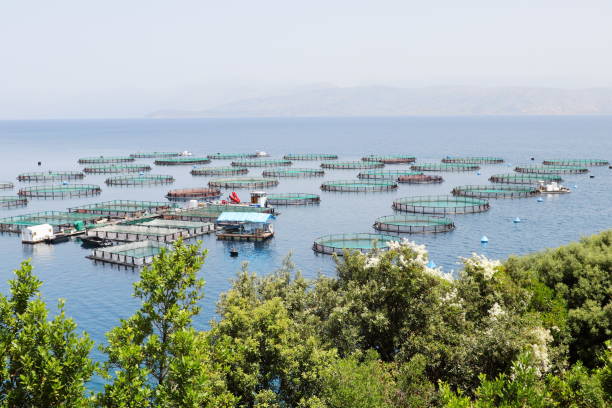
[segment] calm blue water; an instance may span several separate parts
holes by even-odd
[[[283,208],[275,224],[276,236],[265,244],[239,243],[240,257],[230,258],[227,245],[211,236],[202,239],[210,254],[201,273],[207,282],[202,314],[196,323],[202,329],[214,315],[216,298],[226,289],[242,261],[250,261],[251,269],[262,274],[270,273],[280,265],[282,258],[291,252],[299,268],[308,276],[333,273],[334,265],[331,257],[314,254],[311,248],[313,240],[324,234],[348,232],[371,232],[375,218],[392,213],[391,204],[395,197],[449,193],[453,186],[463,184],[486,184],[490,174],[510,172],[515,164],[532,164],[530,157],[535,157],[538,164],[545,158],[575,157],[612,159],[612,117],[538,117],[526,118],[489,117],[485,118],[406,118],[142,120],[42,121],[0,121],[1,158],[0,180],[12,180],[16,186],[14,191],[0,191],[1,195],[17,193],[17,173],[38,170],[37,161],[43,161],[42,170],[80,170],[77,157],[96,155],[123,155],[138,151],[192,151],[196,156],[217,152],[244,152],[264,150],[277,158],[287,153],[336,152],[344,160],[358,159],[367,154],[413,153],[422,162],[437,162],[446,155],[479,155],[502,156],[511,164],[484,166],[480,173],[442,173],[446,181],[442,185],[401,186],[396,192],[362,194],[320,192],[319,185],[323,180],[355,178],[359,170],[330,170],[324,178],[283,179],[273,192],[312,192],[322,194],[321,206]],[[488,213],[456,216],[457,230],[448,234],[410,236],[417,242],[427,244],[432,259],[447,270],[457,269],[457,258],[476,251],[498,258],[554,247],[612,227],[612,169],[592,168],[593,180],[586,175],[565,177],[565,184],[576,188],[572,194],[547,198],[540,204],[535,199],[491,200],[492,208]],[[36,274],[45,282],[42,291],[47,301],[53,304],[59,296],[67,300],[67,312],[98,342],[104,342],[104,333],[135,310],[137,303],[131,298],[132,284],[138,277],[133,271],[93,263],[84,257],[89,253],[74,242],[57,245],[22,246],[17,235],[0,235],[0,289],[5,293],[12,270],[24,259],[32,258]],[[45,210],[62,210],[71,206],[116,199],[161,200],[169,188],[205,186],[209,177],[191,177],[189,165],[153,168],[152,174],[172,174],[177,180],[172,187],[116,188],[104,186],[105,175],[87,176],[84,182],[103,185],[103,195],[85,199],[31,201],[27,208],[0,211],[0,217]],[[318,162],[294,162],[294,167],[316,167]],[[484,234],[491,240],[487,249],[482,248],[479,241]],[[214,161],[209,166],[229,165],[229,161]],[[260,176],[263,169],[253,168],[249,175]],[[520,225],[511,222],[516,216],[524,220]],[[239,195],[247,198],[248,190],[238,190]],[[102,358],[96,350],[94,358]]]

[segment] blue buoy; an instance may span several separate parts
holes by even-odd
[[[515,223],[520,223],[521,221],[522,220],[518,217],[517,217],[512,221]]]
[[[427,265],[428,268],[432,269],[436,268],[437,265],[431,260],[430,260]]]
[[[579,187],[576,185],[572,186],[576,189]]]
[[[478,172],[475,174],[479,176],[482,174],[479,172]]]
[[[537,200],[537,202],[542,202],[545,200],[541,197],[540,196]]]
[[[484,244],[484,243],[488,243],[489,241],[488,237],[484,235],[481,238],[480,242]]]

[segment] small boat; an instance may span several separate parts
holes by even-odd
[[[178,155],[181,156],[192,156],[193,154],[189,151],[186,150],[182,152]]]
[[[110,240],[94,236],[84,236],[79,238],[82,242],[81,246],[84,248],[95,248],[112,246],[114,244]]]
[[[560,194],[569,193],[571,192],[570,188],[561,185],[556,182],[544,183],[546,182],[540,181],[540,183],[538,187],[538,191],[541,193],[546,194]]]
[[[230,251],[230,256],[233,257],[237,257],[238,255],[239,254],[237,249],[235,248],[231,248]]]
[[[269,157],[269,154],[267,152],[263,151],[256,151],[256,153],[255,153],[257,157]]]
[[[61,234],[56,234],[51,238],[47,238],[44,243],[51,244],[56,244],[60,243],[67,242],[70,240],[70,235],[59,233]]]

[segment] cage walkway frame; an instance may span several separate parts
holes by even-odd
[[[181,189],[176,189],[168,191],[166,195],[166,199],[173,201],[203,200],[208,200],[217,199],[221,197],[221,190],[217,188],[185,188]]]
[[[129,155],[132,157],[136,159],[143,158],[141,159],[158,158],[163,158],[176,157],[180,156],[180,152],[137,152]]]
[[[360,179],[384,179],[397,180],[401,176],[423,175],[423,172],[416,172],[409,169],[401,170],[403,169],[386,170],[382,170],[377,169],[373,170],[369,170],[361,172],[356,176]]]
[[[474,157],[476,156],[468,157],[457,157],[447,156],[441,160],[442,163],[453,164],[499,164],[504,163],[504,159],[500,157],[486,157],[488,156],[480,157]]]
[[[95,164],[114,163],[118,163],[131,162],[135,161],[135,157],[125,156],[98,156],[96,157],[85,157],[78,159],[78,164]]]
[[[143,164],[111,164],[109,165],[96,165],[85,167],[83,170],[84,173],[91,174],[104,174],[121,173],[125,173],[146,172],[151,170],[151,166]]]
[[[237,160],[231,162],[231,166],[238,167],[246,168],[251,167],[268,167],[287,166],[291,166],[292,162],[288,160],[282,159],[254,159],[252,160]]]
[[[441,215],[460,214],[479,213],[489,210],[490,206],[488,200],[468,197],[457,197],[450,195],[431,195],[429,196],[416,196],[400,198],[393,201],[393,209],[404,212],[419,214],[437,214]]]
[[[92,196],[101,194],[101,190],[100,186],[91,184],[62,184],[60,185],[40,185],[20,188],[18,195],[22,197],[48,199]]]
[[[543,165],[564,166],[590,167],[593,166],[605,166],[609,165],[609,161],[600,159],[551,159],[547,160],[543,160]]]
[[[279,193],[277,194],[268,194],[267,199],[268,203],[272,205],[299,205],[320,204],[320,196],[316,194],[304,193]]]
[[[175,179],[172,175],[167,175],[147,174],[149,175],[117,176],[111,177],[106,179],[105,183],[110,186],[120,186],[124,187],[137,186],[147,186],[165,184],[170,184],[174,183]]]
[[[466,185],[454,187],[450,194],[455,196],[479,198],[525,198],[534,196],[539,194],[539,191],[536,187],[528,185],[515,185],[501,184],[499,185],[492,184],[488,185]]]
[[[489,181],[493,183],[504,184],[540,184],[540,182],[561,182],[562,180],[561,176],[554,174],[521,173],[509,173],[507,174],[495,174],[490,177]]]
[[[207,158],[214,160],[230,160],[241,159],[254,158],[258,157],[256,153],[213,153],[215,154],[211,154],[207,155]]]
[[[396,179],[398,183],[411,184],[432,184],[441,183],[445,180],[441,176],[437,175],[427,175],[422,173],[418,173],[420,174],[400,176]]]
[[[411,168],[412,170],[417,171],[425,171],[448,172],[454,172],[475,171],[479,170],[480,166],[472,164],[452,163],[454,164],[446,163],[422,163],[424,164],[412,165]]]
[[[373,226],[376,230],[389,232],[414,234],[415,233],[441,233],[451,231],[455,229],[455,224],[451,219],[442,217],[437,217],[417,215],[406,215],[397,214],[384,216],[377,218]]]
[[[139,214],[148,213],[152,214],[162,212],[176,207],[176,205],[171,203],[163,202],[124,200],[113,200],[68,208],[69,213],[88,214],[94,214],[104,216],[109,216],[132,217]]]
[[[273,168],[271,169],[267,169],[262,172],[263,177],[292,177],[296,178],[303,177],[320,177],[325,175],[324,170],[317,168]]]
[[[304,153],[302,154],[286,154],[283,158],[287,160],[306,161],[332,160],[337,160],[339,156],[335,154],[321,153]]]
[[[381,168],[385,166],[385,164],[381,162],[375,162],[353,161],[323,161],[320,166],[325,169],[343,169],[347,170],[362,169],[370,169]]]
[[[235,167],[231,167],[208,167],[196,168],[192,169],[190,173],[194,176],[208,176],[231,175],[238,175],[247,174],[250,170],[247,168]]]
[[[389,180],[335,180],[322,183],[320,188],[324,191],[339,192],[380,192],[389,191],[397,189],[398,185],[395,181]]]
[[[46,211],[1,218],[0,221],[0,231],[5,232],[19,232],[26,227],[43,224],[49,224],[53,226],[56,231],[60,228],[65,227],[73,227],[75,223],[80,222],[89,224],[102,218],[101,216],[92,214],[74,213],[58,211]]]
[[[332,254],[343,255],[345,250],[352,251],[358,251],[363,253],[367,253],[376,250],[387,250],[389,247],[389,242],[395,242],[400,240],[401,238],[391,235],[371,233],[353,233],[351,234],[331,234],[320,237],[315,240],[312,247],[315,252],[332,255]]]
[[[213,179],[208,182],[209,187],[214,188],[262,188],[278,186],[279,182],[277,179],[260,177],[235,177],[233,178],[221,178]]]
[[[8,182],[0,181],[0,189],[12,189],[14,188],[14,184],[12,182]]]
[[[22,207],[27,205],[28,201],[27,199],[22,197],[16,196],[0,196],[0,208],[7,208]]]
[[[47,172],[32,172],[22,173],[17,176],[17,180],[21,182],[38,182],[55,181],[72,180],[83,179],[85,176],[83,172],[79,171],[49,171]]]
[[[415,156],[407,155],[369,155],[361,158],[362,161],[369,162],[380,162],[386,164],[400,164],[413,163],[417,160]]]
[[[182,157],[175,157],[159,159],[155,160],[154,163],[155,165],[164,166],[189,165],[199,165],[211,163],[211,159],[204,157],[180,156]]]
[[[589,172],[589,169],[585,167],[571,166],[517,166],[513,171],[520,173],[547,174],[583,174]]]

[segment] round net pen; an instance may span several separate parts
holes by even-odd
[[[375,162],[353,161],[330,161],[321,163],[321,168],[332,169],[345,169],[349,170],[358,169],[368,169],[381,168],[385,166],[385,164],[381,162]]]
[[[82,197],[98,195],[101,193],[101,189],[99,185],[85,184],[65,184],[60,185],[44,185],[20,188],[18,195],[22,197],[50,199],[57,198]]]
[[[381,192],[395,190],[398,186],[396,182],[389,180],[338,180],[325,182],[320,187],[322,191],[341,192]]]
[[[504,159],[499,157],[452,157],[448,156],[442,159],[442,163],[457,164],[499,164],[504,163]]]
[[[392,207],[396,210],[410,213],[427,214],[438,214],[443,215],[477,213],[489,210],[490,206],[488,200],[468,197],[457,197],[450,195],[439,195],[437,196],[421,196],[407,197],[394,200]]]
[[[166,198],[172,201],[204,200],[210,200],[217,199],[221,197],[221,190],[217,188],[187,188],[183,189],[179,189],[171,190],[167,193]]]
[[[390,242],[395,242],[400,240],[398,236],[370,233],[354,233],[352,234],[332,234],[321,237],[315,240],[313,244],[313,250],[317,253],[343,255],[345,250],[352,251],[358,251],[363,253],[367,253],[377,249],[380,250],[388,250]]]
[[[212,188],[260,188],[273,187],[278,185],[279,181],[275,179],[269,178],[259,178],[253,177],[249,178],[245,177],[238,177],[234,178],[225,178],[213,179],[209,181],[208,185]]]
[[[7,208],[22,207],[27,205],[27,199],[22,197],[16,196],[0,196],[0,208]]]
[[[448,172],[455,172],[472,171],[476,171],[480,169],[480,166],[472,164],[463,164],[459,163],[453,164],[441,163],[443,164],[429,163],[423,163],[425,164],[412,165],[411,169],[415,171],[425,171]]]
[[[180,156],[180,152],[138,152],[136,153],[130,154],[130,157],[137,158],[142,158],[146,159],[149,158],[165,158],[176,157]]]
[[[531,186],[515,186],[502,184],[500,185],[467,185],[455,187],[451,193],[455,196],[481,198],[527,198],[539,194],[538,188]]]
[[[114,163],[118,163],[131,162],[135,160],[133,157],[127,156],[100,156],[96,157],[88,157],[80,158],[78,161],[79,164],[95,164]]]
[[[543,163],[544,165],[563,166],[573,166],[584,167],[601,166],[605,166],[609,165],[609,160],[593,159],[551,159],[549,160],[544,160]]]
[[[219,160],[232,160],[239,159],[254,158],[258,157],[256,153],[217,153],[208,155],[206,156],[210,159]]]
[[[517,166],[514,170],[519,173],[544,174],[581,174],[589,172],[588,168],[575,166]]]
[[[320,196],[315,194],[303,193],[281,193],[279,194],[268,194],[267,199],[268,203],[272,205],[299,205],[320,204]]]
[[[50,171],[48,172],[36,172],[22,173],[18,175],[17,179],[21,182],[35,182],[56,181],[84,179],[84,173],[79,171]]]
[[[396,164],[413,163],[417,160],[415,156],[405,155],[369,155],[362,158],[361,160],[367,162],[381,162],[385,164]]]
[[[328,160],[337,160],[338,156],[336,154],[316,153],[307,153],[303,154],[286,154],[283,158],[287,160],[309,161]]]
[[[427,216],[409,215],[389,215],[377,218],[374,224],[374,228],[381,231],[400,233],[437,233],[448,232],[454,230],[455,226],[452,220],[448,218]]]
[[[0,181],[0,189],[10,189],[14,188],[14,184],[11,182],[4,182]]]
[[[297,177],[295,178],[304,177],[319,177],[324,176],[325,172],[321,169],[305,168],[279,168],[277,169],[268,169],[263,171],[262,175],[265,177]]]
[[[172,175],[139,175],[137,176],[119,176],[111,177],[106,179],[105,183],[110,186],[143,186],[165,184],[172,184],[175,180]]]
[[[489,179],[492,183],[507,184],[540,184],[540,182],[561,182],[562,178],[558,175],[553,174],[549,174],[513,173],[507,174],[498,174],[492,175]]]
[[[172,166],[177,165],[198,165],[207,164],[211,162],[210,158],[201,157],[193,157],[187,156],[189,157],[179,157],[160,159],[154,161],[154,165]]]
[[[287,166],[291,166],[292,162],[288,160],[282,159],[255,159],[253,160],[242,160],[232,161],[231,165],[235,167],[268,167]]]
[[[417,175],[421,175],[424,173],[408,170],[368,170],[359,173],[357,177],[361,179],[386,179],[397,180],[399,177]]]
[[[250,171],[246,168],[236,167],[205,167],[201,168],[196,168],[191,170],[191,174],[194,176],[202,176],[225,175],[239,175],[246,174]]]
[[[144,172],[152,170],[149,165],[137,164],[127,164],[123,165],[119,164],[112,164],[108,165],[95,165],[89,166],[84,168],[83,171],[88,174],[101,174],[124,173]]]
[[[432,184],[441,183],[444,181],[442,177],[437,175],[427,175],[420,173],[413,175],[408,175],[400,176],[396,179],[398,183],[412,184]]]

